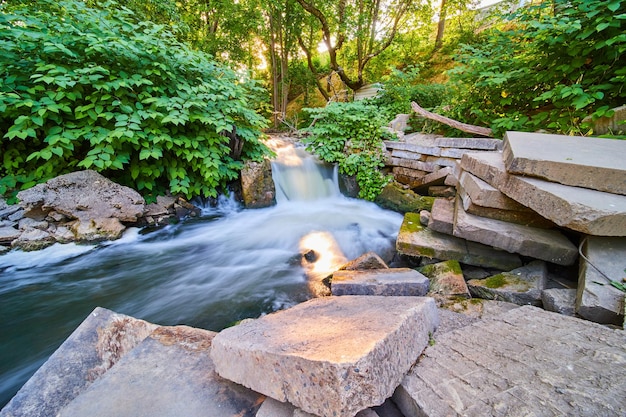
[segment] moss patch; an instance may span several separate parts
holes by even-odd
[[[494,289],[495,288],[500,288],[508,284],[508,282],[504,274],[499,274],[486,278],[483,282],[483,283],[485,287]]]

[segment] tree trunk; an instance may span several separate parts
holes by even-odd
[[[433,52],[434,52],[440,49],[442,45],[445,27],[445,23],[447,11],[447,0],[441,0],[441,4],[439,13],[439,17],[436,37],[435,44]]]
[[[430,112],[424,109],[414,102],[412,102],[411,106],[414,112],[428,119],[434,120],[452,127],[462,131],[488,137],[493,137],[493,133],[491,129],[483,127],[467,124]]]

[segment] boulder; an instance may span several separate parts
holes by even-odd
[[[271,160],[266,159],[261,162],[247,161],[241,171],[242,196],[244,201],[244,205],[248,208],[261,208],[273,206],[276,202],[276,192],[272,176]]]
[[[521,305],[530,305],[541,306],[541,296],[542,292],[546,287],[548,279],[547,268],[545,262],[539,261],[534,261],[526,265],[509,272],[505,272],[480,280],[471,280],[467,283],[470,291],[473,296],[486,299],[505,301]]]
[[[33,251],[42,249],[54,244],[56,240],[53,235],[52,235],[46,231],[31,228],[21,233],[16,239],[11,242],[11,246],[15,248],[19,248],[25,251]]]
[[[391,182],[384,187],[380,195],[375,198],[375,203],[384,208],[402,213],[411,212],[418,212],[422,210],[431,210],[435,198],[425,196],[421,196],[410,190],[405,189],[399,184],[395,182]]]
[[[324,417],[352,417],[360,411],[381,404],[390,396],[426,346],[438,323],[437,310],[433,299],[417,297],[343,296],[313,299],[297,306],[225,329],[214,338],[211,355],[219,375],[283,402],[287,401],[307,412]]]
[[[422,274],[412,269],[406,268],[387,268],[387,269],[352,271],[341,270],[334,272],[331,283],[331,290],[332,294],[337,296],[352,295],[407,296],[423,296],[427,294],[429,287],[429,280]]]

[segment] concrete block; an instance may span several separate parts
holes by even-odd
[[[476,266],[480,266],[502,270],[510,270],[518,267],[522,264],[519,256],[487,246],[437,232],[421,226],[418,213],[406,213],[396,241],[396,248],[400,254],[417,257],[435,258],[445,260],[456,260],[462,263]]]
[[[254,417],[263,399],[261,395],[217,376],[209,355],[214,332],[183,326],[159,327],[135,349],[123,358],[101,378],[92,385],[59,413],[58,417],[106,417],[110,416],[125,417],[205,416],[224,417],[239,416]]]
[[[433,205],[430,218],[428,224],[428,228],[435,231],[449,235],[453,235],[454,217],[455,205],[454,200],[451,200],[443,198],[436,198]]]
[[[455,210],[455,215],[453,232],[454,236],[502,249],[511,252],[562,265],[572,265],[578,257],[577,247],[572,244],[566,237],[556,230],[540,229],[477,216],[465,212],[462,203],[457,199]]]
[[[503,155],[507,171],[512,174],[528,175],[563,184],[618,194],[626,195],[626,167],[623,157],[626,152],[626,141],[614,139],[570,136],[521,132],[506,132],[504,139]]]
[[[428,278],[413,269],[407,268],[395,268],[390,269],[351,271],[346,271],[342,270],[334,272],[331,283],[331,291],[333,295],[340,296],[350,295],[389,296],[424,296],[428,293],[429,287],[429,282]]]
[[[584,188],[568,186],[539,179],[507,174],[501,153],[494,152],[466,153],[463,157],[461,163],[463,169],[477,176],[501,191],[509,197],[532,209],[544,217],[554,222],[558,225],[590,235],[609,236],[626,236],[626,196],[613,194]]]
[[[626,372],[626,336],[623,332],[575,318],[559,315],[532,306],[523,306],[488,320],[481,320],[455,331],[435,335],[435,341],[408,374],[392,398],[406,416],[542,416],[610,416],[626,415],[626,404],[623,400],[626,384],[623,376]]]
[[[623,279],[626,275],[626,238],[587,237],[583,243],[582,252],[584,256],[579,265],[579,273],[578,290],[576,304],[576,312],[582,317],[595,322],[622,326],[624,321],[625,293],[611,285],[610,280],[624,284]]]
[[[480,280],[471,280],[467,282],[471,294],[476,297],[480,298],[510,302],[520,305],[530,305],[541,306],[541,295],[546,286],[548,280],[546,264],[541,261],[534,261],[526,265],[509,272],[505,272]]]
[[[213,340],[211,355],[218,373],[222,376],[282,402],[287,401],[307,412],[324,417],[353,417],[356,413],[369,407],[382,404],[393,392],[417,358],[428,344],[429,337],[438,325],[437,307],[431,298],[410,297],[344,296],[314,299],[285,310],[223,330]]]

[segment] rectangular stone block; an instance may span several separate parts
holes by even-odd
[[[489,218],[522,225],[540,228],[555,228],[557,225],[553,222],[541,216],[537,213],[527,208],[523,211],[509,210],[505,210],[477,205],[473,201],[463,188],[459,186],[458,193],[461,200],[463,207],[466,212],[477,216]]]
[[[428,228],[435,231],[449,235],[453,235],[454,217],[454,208],[455,204],[453,200],[442,198],[436,198],[432,207],[430,219],[428,223]]]
[[[444,157],[457,159],[461,159],[462,155],[466,152],[468,152],[468,149],[448,148],[442,148],[440,157]]]
[[[459,181],[460,185],[470,198],[473,203],[478,206],[494,208],[504,210],[529,211],[528,208],[508,197],[500,191],[486,182],[466,171],[462,171]]]
[[[461,163],[463,169],[477,176],[501,191],[509,197],[530,208],[558,225],[590,235],[607,236],[626,236],[626,196],[608,193],[584,188],[564,185],[535,178],[531,178],[507,174],[501,153],[496,152],[482,153],[466,153],[463,157]]]
[[[578,291],[576,301],[576,312],[582,317],[595,322],[608,324],[623,325],[624,321],[625,293],[611,285],[611,280],[626,285],[623,280],[626,275],[626,238],[590,237],[585,238],[582,250],[584,257],[579,264],[579,274]]]
[[[422,177],[428,173],[425,171],[417,170],[401,167],[392,167],[392,172],[396,180],[401,183],[408,185],[418,180]]]
[[[427,156],[424,160],[425,162],[435,164],[442,167],[454,167],[456,163],[457,160],[453,158],[449,158],[433,156]]]
[[[425,175],[417,180],[411,184],[411,188],[428,187],[426,186],[443,184],[446,178],[451,172],[451,168],[446,167]]]
[[[437,309],[433,299],[417,297],[343,296],[317,298],[288,309],[231,327],[220,332],[213,340],[211,355],[219,375],[283,402],[287,401],[307,412],[324,417],[352,417],[363,409],[381,404],[390,396],[427,345],[429,337],[438,325]]]
[[[540,229],[477,216],[465,212],[462,202],[458,199],[456,203],[453,235],[459,237],[512,252],[562,265],[572,265],[578,257],[577,247],[570,242],[566,237],[556,230]]]
[[[404,150],[403,150],[396,149],[392,150],[391,156],[395,158],[399,158],[415,160],[419,160],[422,156],[422,154],[416,153],[410,151]]]
[[[389,162],[389,165],[403,167],[412,169],[417,170],[432,172],[440,169],[440,166],[436,164],[422,161],[414,160],[399,158],[394,158],[392,157]]]
[[[445,148],[459,148],[477,150],[498,150],[502,145],[502,141],[498,139],[478,138],[437,138],[434,143],[437,146]]]
[[[464,239],[436,232],[420,225],[419,213],[406,213],[396,241],[396,248],[399,253],[410,256],[434,258],[444,260],[456,260],[465,264],[505,270],[511,270],[522,265],[519,256],[474,242],[469,242]]]
[[[570,136],[521,132],[506,132],[504,139],[503,155],[507,171],[512,174],[528,175],[563,184],[618,194],[626,195],[626,165],[623,158],[626,153],[626,141],[614,139]]]
[[[428,292],[429,286],[429,282],[428,278],[413,269],[407,268],[393,268],[391,269],[365,270],[340,270],[333,273],[331,284],[331,293],[336,296],[353,295],[386,296],[425,296]]]

